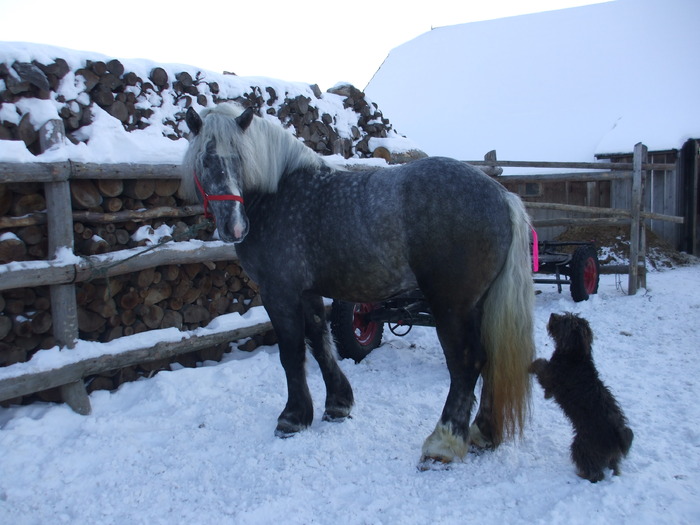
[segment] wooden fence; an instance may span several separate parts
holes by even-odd
[[[78,339],[78,331],[75,283],[95,278],[137,271],[164,263],[173,264],[236,259],[233,245],[217,242],[204,242],[194,250],[181,250],[177,243],[165,244],[140,255],[144,248],[135,248],[115,253],[83,257],[77,262],[64,262],[58,259],[0,265],[0,290],[49,285],[51,294],[52,311],[54,336],[62,349],[73,349]],[[529,207],[608,216],[604,218],[570,219],[566,218],[535,221],[534,226],[582,224],[630,224],[631,240],[628,290],[631,295],[639,288],[639,262],[645,257],[643,219],[683,222],[683,218],[646,213],[642,210],[644,171],[652,169],[675,169],[675,165],[651,165],[646,162],[646,148],[639,143],[635,148],[633,163],[570,163],[501,161],[491,160],[469,162],[484,167],[516,167],[590,170],[583,173],[575,173],[500,177],[502,181],[510,183],[562,180],[588,181],[632,178],[631,208],[627,210],[596,208],[549,203],[525,203]],[[0,380],[0,401],[60,386],[63,399],[79,414],[90,413],[90,402],[82,379],[86,376],[140,363],[171,357],[221,343],[251,336],[271,329],[270,322],[262,321],[247,327],[198,336],[184,333],[181,341],[159,343],[154,347],[138,348],[115,355],[108,355],[82,360],[52,370],[22,373]],[[108,179],[175,178],[179,176],[179,165],[88,164],[64,162],[60,163],[30,164],[0,163],[0,183],[16,183],[39,182],[44,184],[47,204],[45,219],[49,228],[49,255],[74,248],[73,223],[75,214],[71,209],[70,181],[80,179]],[[181,213],[198,214],[202,212],[201,206],[193,206]],[[158,212],[150,209],[150,217],[158,216]]]
[[[549,162],[497,161],[493,157],[480,161],[468,161],[471,164],[491,169],[499,167],[556,169],[569,170],[565,173],[557,173],[501,176],[497,179],[512,190],[519,184],[563,182],[631,181],[631,193],[627,201],[631,205],[626,209],[621,209],[542,202],[527,202],[527,196],[523,196],[527,208],[532,211],[543,210],[554,210],[578,214],[595,215],[597,217],[579,218],[567,217],[540,219],[533,219],[533,226],[537,228],[556,226],[573,226],[594,225],[598,226],[619,225],[630,225],[630,264],[602,269],[606,273],[628,273],[628,294],[635,294],[640,285],[645,286],[645,268],[646,244],[644,222],[648,220],[654,220],[680,224],[684,222],[683,217],[648,212],[644,211],[645,174],[649,171],[660,170],[672,172],[677,171],[677,164],[652,164],[647,161],[648,154],[646,146],[639,143],[635,146],[631,163],[613,162]],[[574,172],[570,170],[585,170]]]

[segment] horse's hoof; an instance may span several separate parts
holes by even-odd
[[[440,471],[449,470],[452,460],[444,457],[440,457],[422,456],[419,462],[417,467],[419,471],[423,472],[428,471]]]
[[[279,438],[286,439],[292,437],[307,427],[301,426],[303,425],[293,423],[287,420],[280,419],[277,426],[275,430],[275,436]]]
[[[287,431],[282,430],[278,428],[279,429],[275,429],[274,436],[281,439],[286,439],[290,438],[294,436],[299,432],[297,431],[293,432]]]
[[[327,409],[323,415],[322,420],[328,422],[339,423],[352,418],[349,409]]]
[[[481,431],[476,423],[475,423],[470,426],[469,433],[469,439],[470,451],[473,451],[475,449],[486,450],[495,449],[493,442],[485,436]]]

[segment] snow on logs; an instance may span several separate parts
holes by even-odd
[[[0,119],[0,140],[22,140],[30,152],[37,155],[66,139],[76,143],[87,140],[79,130],[92,122],[95,108],[100,107],[121,123],[126,131],[148,128],[155,108],[159,109],[165,136],[175,140],[184,136],[188,130],[184,122],[185,110],[195,102],[202,107],[232,100],[254,108],[260,113],[276,116],[312,149],[324,155],[340,154],[347,158],[354,156],[365,158],[373,156],[368,144],[371,137],[385,138],[392,127],[375,104],[369,103],[361,91],[349,85],[340,85],[328,91],[343,98],[343,109],[351,108],[357,115],[357,123],[348,130],[340,130],[337,117],[319,109],[318,103],[323,96],[317,85],[309,86],[305,94],[278,93],[273,86],[250,85],[237,96],[224,96],[218,82],[198,70],[194,75],[184,70],[171,77],[163,67],[153,67],[146,78],[126,69],[119,60],[99,61],[86,61],[83,66],[72,71],[65,60],[59,58],[49,65],[36,62],[0,63],[0,103],[14,104],[25,98],[53,99],[61,105],[57,117],[38,126],[32,123],[31,113],[17,111],[17,117]],[[76,86],[82,86],[82,91],[67,96],[61,92],[60,83],[69,72],[75,75]]]

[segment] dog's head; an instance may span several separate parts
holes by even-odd
[[[587,320],[574,314],[566,311],[564,314],[551,313],[547,326],[547,330],[549,334],[555,342],[556,352],[560,352],[568,354],[572,356],[583,352],[583,355],[590,356],[593,337],[592,331]]]

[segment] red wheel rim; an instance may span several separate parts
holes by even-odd
[[[354,334],[357,341],[360,345],[366,345],[370,343],[376,335],[378,328],[377,323],[373,322],[368,322],[365,315],[376,308],[373,304],[364,303],[362,304],[355,304],[353,312],[353,321],[352,325]]]
[[[595,292],[597,281],[597,274],[598,274],[595,262],[593,258],[588,258],[585,263],[583,271],[583,281],[585,289],[588,294],[591,294]]]

